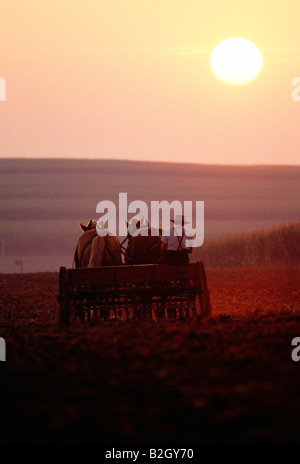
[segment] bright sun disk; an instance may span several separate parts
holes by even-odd
[[[212,70],[216,77],[227,84],[236,85],[240,85],[245,84],[253,80],[259,73],[261,71],[263,60],[261,53],[256,45],[247,39],[241,38],[228,38],[219,43],[212,52],[210,58],[210,63]]]

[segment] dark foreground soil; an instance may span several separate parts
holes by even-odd
[[[0,276],[0,336],[6,339],[7,361],[1,362],[0,443],[49,443],[158,444],[171,443],[179,445],[209,443],[300,443],[300,363],[293,362],[291,340],[300,335],[300,268],[258,268],[254,269],[206,270],[213,308],[213,316],[199,321],[181,322],[113,322],[109,324],[74,324],[68,328],[58,326],[58,274],[48,273]]]

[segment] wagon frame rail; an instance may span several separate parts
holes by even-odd
[[[115,320],[160,319],[164,318],[172,320],[181,319],[188,319],[195,316],[208,316],[211,311],[209,293],[204,265],[201,260],[194,263],[175,266],[163,264],[125,265],[70,269],[61,266],[59,276],[59,291],[58,300],[60,307],[60,323],[69,325],[71,317],[83,320],[95,319],[104,321]]]

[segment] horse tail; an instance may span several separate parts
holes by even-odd
[[[98,236],[93,239],[91,246],[90,257],[88,265],[88,267],[94,267],[101,266],[102,264],[105,245],[103,237],[99,236]]]

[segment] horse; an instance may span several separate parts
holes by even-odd
[[[90,220],[87,225],[80,223],[80,227],[83,232],[78,241],[75,252],[74,259],[75,268],[86,267],[94,267],[103,266],[120,265],[122,264],[121,247],[118,237],[107,233],[107,235],[103,236],[98,235],[96,227],[97,225],[97,220]],[[103,228],[103,224],[100,223],[100,228]]]
[[[162,258],[162,243],[161,239],[162,231],[159,229],[155,229],[150,227],[147,222],[142,221],[132,218],[129,222],[125,223],[128,233],[126,240],[128,240],[128,245],[125,251],[125,264],[155,264]]]

